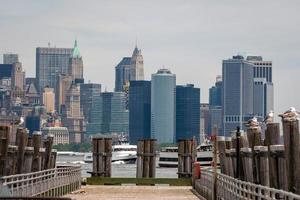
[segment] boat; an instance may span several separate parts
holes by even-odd
[[[160,167],[166,167],[177,168],[178,166],[178,147],[164,147],[159,154],[159,158],[158,165]],[[213,150],[212,144],[202,144],[197,147],[197,160],[200,164],[200,166],[211,166],[213,159],[212,148]]]
[[[62,156],[82,156],[85,154],[81,152],[66,151],[59,151],[58,150],[57,155]]]
[[[137,146],[135,145],[123,144],[119,144],[121,145],[113,145],[112,150],[112,163],[118,163],[116,164],[125,163],[135,163],[137,156]],[[93,156],[92,152],[89,152],[84,154],[84,159],[82,160],[86,163],[92,163],[93,161]]]

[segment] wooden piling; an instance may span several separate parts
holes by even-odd
[[[231,156],[231,150],[229,149],[225,149],[226,161],[226,166],[228,167],[225,167],[229,170],[226,170],[226,175],[233,177],[234,177],[233,164],[233,162]]]
[[[225,148],[227,149],[231,149],[232,147],[232,141],[231,137],[225,137]]]
[[[50,168],[52,169],[56,167],[56,162],[57,154],[57,150],[56,149],[52,149],[50,163]]]
[[[22,128],[18,128],[17,130],[16,139],[16,144],[18,147],[17,169],[16,173],[19,174],[23,173],[24,156],[25,152],[25,147],[27,146],[28,134],[26,130],[27,129]]]
[[[33,145],[34,149],[32,165],[32,170],[31,170],[32,172],[41,171],[41,157],[40,153],[41,143],[41,133],[39,132],[34,132],[33,135]]]
[[[136,178],[142,178],[143,176],[143,155],[142,155],[144,151],[144,142],[143,140],[139,140],[138,142],[137,149],[137,165]]]
[[[143,158],[144,156],[143,164],[144,168],[143,166],[143,177],[148,178],[149,178],[149,164],[150,160],[149,156],[150,152],[150,141],[148,140],[144,140],[144,147]]]
[[[40,148],[39,151],[41,163],[41,170],[44,170],[45,168],[45,163],[46,153],[46,149],[44,148]]]
[[[292,121],[288,121],[284,120],[282,121],[283,125],[283,130],[284,142],[285,150],[286,166],[288,182],[288,190],[297,194],[300,194],[300,164],[299,153],[300,155],[299,148],[299,124],[298,120]]]
[[[265,146],[268,146],[268,149],[270,145],[276,145],[280,144],[280,124],[278,123],[268,123],[267,126],[267,128],[265,132]]]
[[[9,137],[10,129],[8,126],[0,126],[0,176],[3,176],[5,174],[5,170],[8,151],[8,147],[10,140],[9,142],[10,135]]]
[[[186,175],[189,176],[188,173],[192,172],[191,171],[191,164],[192,166],[191,160],[192,154],[191,156],[192,150],[192,140],[185,140],[185,150],[184,155],[185,153],[184,164],[184,172],[188,174]]]
[[[150,139],[150,156],[149,171],[149,177],[151,178],[155,178],[156,176],[156,140],[154,139]]]
[[[18,151],[18,147],[13,145],[9,145],[8,148],[7,155],[7,159],[5,163],[4,176],[14,175],[16,174],[17,166],[17,159]]]
[[[233,173],[233,177],[237,177],[237,170],[236,166],[237,168],[236,163],[236,150],[237,149],[233,148],[231,149],[230,150],[230,155],[232,168],[233,170],[232,169]]]
[[[270,158],[271,162],[270,163],[275,167],[271,168],[270,169],[270,187],[276,188],[277,189],[281,189],[287,191],[288,189],[287,179],[286,164],[284,149],[284,145],[271,145],[270,148]]]
[[[226,167],[226,157],[225,152],[226,146],[225,137],[223,136],[217,136],[217,146],[219,155],[219,159],[220,163],[221,173],[227,174]]]
[[[112,155],[112,138],[105,138],[105,177],[111,177],[111,171]]]
[[[248,137],[249,146],[252,150],[253,152],[254,146],[260,146],[261,144],[261,136],[260,129],[258,128],[251,128],[251,127],[247,129],[247,139]]]
[[[22,172],[23,173],[30,173],[32,169],[32,162],[33,164],[32,160],[33,162],[34,148],[32,147],[27,147],[29,146],[25,147],[24,162],[24,166]]]
[[[179,140],[178,143],[178,178],[181,178],[183,173],[184,173],[184,158],[185,144],[184,140]]]
[[[98,167],[97,171],[98,175],[96,176],[100,176],[104,177],[105,175],[105,160],[104,156],[105,152],[105,142],[104,138],[97,138],[98,150]]]
[[[92,168],[93,172],[93,176],[95,176],[96,172],[97,174],[98,166],[98,142],[96,138],[92,138],[92,149],[93,163]]]
[[[52,135],[48,135],[46,141],[44,142],[45,146],[45,151],[46,149],[45,156],[45,160],[44,169],[50,169],[51,167],[51,155],[52,151],[53,141],[54,136]]]
[[[253,176],[253,170],[252,165],[253,167],[252,161],[253,163],[253,157],[251,148],[245,147],[243,148],[241,148],[241,157],[243,164],[244,169],[243,169],[245,176],[245,181],[254,183]]]
[[[266,146],[255,146],[254,148],[256,152],[259,155],[257,155],[259,158],[259,163],[257,163],[256,168],[258,176],[259,184],[266,186],[270,186],[269,177],[269,169],[268,152],[268,147]]]

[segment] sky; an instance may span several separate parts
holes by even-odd
[[[208,89],[214,84],[216,75],[222,74],[222,60],[227,59],[237,54],[250,55],[261,55],[266,60],[271,60],[273,64],[273,79],[275,91],[275,112],[282,112],[293,106],[300,109],[299,79],[300,71],[300,1],[262,0],[228,0],[224,1],[198,0],[121,0],[117,1],[89,0],[84,1],[80,0],[28,0],[24,1],[12,0],[0,0],[0,54],[8,52],[18,53],[28,78],[35,76],[35,47],[47,47],[49,42],[51,46],[72,48],[76,37],[84,63],[84,74],[85,80],[101,84],[110,91],[114,89],[114,67],[121,61],[122,57],[131,56],[136,43],[141,50],[144,58],[145,79],[150,80],[152,73],[163,67],[168,68],[176,74],[177,84],[191,83],[201,88],[201,102],[208,102]]]

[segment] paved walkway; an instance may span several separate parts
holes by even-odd
[[[198,199],[191,191],[191,187],[162,186],[94,186],[90,185],[88,186],[83,186],[80,190],[73,192],[73,194],[66,195],[66,197],[70,197],[77,200],[98,200],[102,199],[123,200],[139,199],[150,200],[155,200],[159,199],[168,200],[194,200]]]

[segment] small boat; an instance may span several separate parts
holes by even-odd
[[[160,167],[166,167],[177,168],[178,166],[178,147],[164,147],[159,154],[159,158],[158,165]],[[213,149],[212,144],[202,144],[197,147],[197,161],[200,162],[200,166],[211,166],[211,164],[213,160],[212,147]]]
[[[64,156],[84,156],[84,153],[79,152],[67,151],[59,151],[58,150],[57,155]]]
[[[115,163],[121,164],[122,163],[135,163],[137,156],[137,146],[135,145],[123,144],[119,144],[121,145],[113,145],[112,150],[112,162]],[[93,156],[92,152],[90,152],[84,154],[84,159],[82,160],[86,163],[92,163],[93,161]]]

